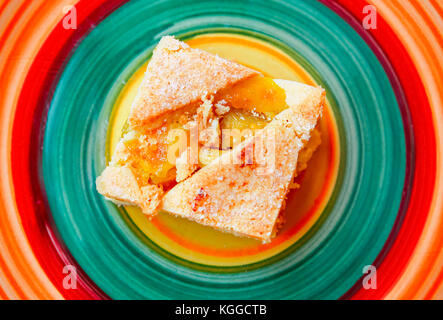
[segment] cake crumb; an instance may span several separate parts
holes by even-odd
[[[215,112],[218,116],[222,116],[229,112],[230,111],[230,107],[228,106],[226,101],[223,99],[219,101],[215,104]]]

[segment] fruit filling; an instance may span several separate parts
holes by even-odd
[[[190,106],[168,114],[160,119],[159,125],[154,128],[152,126],[130,130],[126,124],[122,134],[123,138],[112,159],[113,165],[127,166],[133,171],[140,187],[149,184],[160,184],[167,188],[172,187],[175,183],[185,179],[195,171],[209,163],[241,142],[253,135],[255,130],[263,129],[278,113],[288,108],[285,91],[270,78],[258,75],[242,81],[228,88],[222,90],[212,97],[203,97],[199,105]],[[303,162],[299,167],[304,167],[319,143],[318,139],[311,139],[315,145],[314,149],[309,144],[303,149],[310,151],[301,153],[299,157]],[[197,149],[192,149],[193,137],[197,139]],[[183,138],[186,142],[183,149]],[[229,135],[224,134],[229,131]]]

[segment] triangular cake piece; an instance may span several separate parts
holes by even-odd
[[[200,50],[191,48],[186,44],[170,36],[166,36],[161,39],[153,54],[146,71],[145,76],[131,109],[128,121],[129,129],[118,144],[109,164],[96,181],[97,191],[108,199],[119,205],[135,205],[141,207],[144,213],[151,216],[157,214],[157,209],[164,192],[164,183],[153,181],[147,174],[151,159],[165,157],[165,150],[159,147],[164,146],[165,136],[156,133],[168,130],[168,122],[177,120],[172,118],[174,113],[193,104],[199,104],[207,96],[214,95],[219,90],[230,86],[259,73],[241,65]]]
[[[276,115],[268,125],[253,137],[236,146],[233,150],[220,156],[166,193],[162,201],[162,209],[168,212],[223,231],[254,238],[267,242],[274,236],[282,220],[281,214],[289,188],[297,172],[297,162],[299,154],[309,140],[311,132],[315,128],[325,100],[325,93],[323,89],[283,80],[274,81],[285,90],[287,103],[289,108]],[[262,165],[246,160],[245,154],[256,148],[261,150]]]
[[[211,95],[220,90],[258,73],[251,69],[201,50],[192,48],[185,43],[177,40],[171,36],[164,36],[155,49],[137,96],[132,107],[129,117],[129,123],[133,128],[145,124],[165,113],[173,111],[197,101],[207,95]]]

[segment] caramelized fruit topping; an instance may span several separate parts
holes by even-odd
[[[219,120],[221,132],[225,129],[237,129],[241,135],[235,134],[229,137],[220,136],[222,141],[218,148],[213,146],[209,147],[204,146],[199,149],[199,166],[203,167],[218,157],[224,152],[231,150],[234,146],[253,135],[255,130],[264,128],[273,118],[277,114],[287,108],[285,91],[281,88],[270,78],[259,76],[253,76],[217,93],[211,102],[215,106],[220,106],[211,114]],[[168,131],[175,129],[184,129],[189,140],[189,124],[197,120],[197,107],[191,106],[166,115],[160,119],[155,120],[158,125],[154,130],[151,126],[131,131],[126,124],[123,129],[124,143],[130,155],[124,162],[133,170],[140,186],[146,185],[150,183],[167,185],[174,182],[176,174],[175,163],[168,162],[168,150],[177,142],[168,138]],[[219,110],[225,109],[223,113],[219,114]],[[125,165],[122,160],[121,165]]]

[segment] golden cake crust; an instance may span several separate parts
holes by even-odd
[[[148,217],[155,215],[160,204],[164,192],[161,187],[154,185],[149,185],[141,187],[138,185],[137,180],[130,168],[117,166],[108,166],[97,179],[96,182],[97,191],[113,202],[118,205],[134,205],[139,206]]]
[[[191,48],[183,42],[177,40],[171,36],[166,36],[161,39],[153,54],[146,71],[145,76],[131,110],[129,117],[129,123],[131,127],[138,127],[146,124],[164,114],[175,110],[200,100],[203,96],[214,94],[219,90],[258,73],[251,69],[198,49]]]
[[[198,171],[188,179],[177,185],[164,195],[161,205],[162,209],[173,214],[184,217],[217,229],[258,239],[267,242],[272,238],[291,183],[296,170],[298,153],[309,139],[310,133],[314,128],[321,113],[325,98],[325,94],[323,89],[302,85],[290,86],[288,82],[282,81],[280,85],[293,94],[288,95],[287,101],[290,108],[280,113],[263,129],[255,136],[241,143],[230,152],[226,153]],[[268,135],[275,137],[275,152],[268,151],[271,156],[275,157],[275,168],[270,174],[264,174],[259,172],[262,168],[253,164],[235,163],[231,159],[243,157],[246,150]]]

